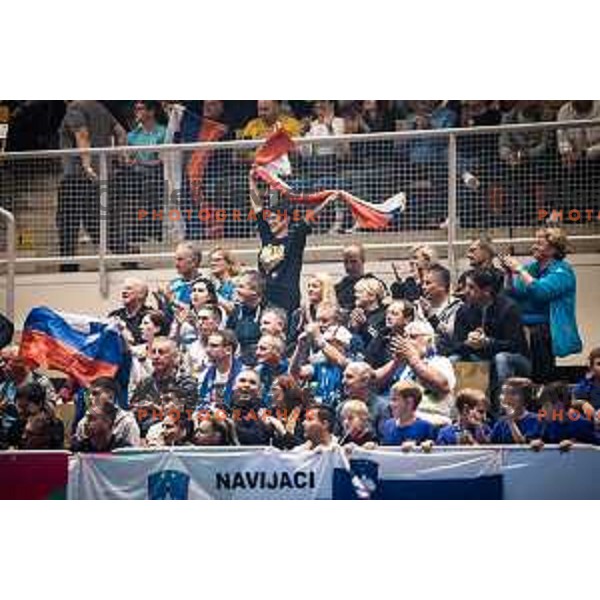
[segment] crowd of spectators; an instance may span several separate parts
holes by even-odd
[[[527,262],[496,252],[491,239],[475,239],[468,251],[469,267],[453,287],[449,272],[429,246],[415,246],[407,271],[392,265],[395,282],[390,286],[365,269],[366,254],[360,243],[346,246],[342,255],[345,274],[337,283],[328,273],[315,273],[306,278],[306,290],[300,290],[305,236],[311,233],[310,223],[292,223],[284,216],[263,221],[263,197],[254,197],[261,245],[256,268],[238,265],[228,249],[214,246],[208,253],[207,269],[202,268],[202,254],[196,242],[180,242],[173,255],[177,274],[167,286],[152,291],[142,278],[125,280],[120,305],[107,316],[119,328],[132,356],[127,405],[115,379],[98,378],[85,388],[69,378],[56,390],[48,378],[21,358],[15,345],[2,350],[0,394],[0,442],[3,448],[67,448],[81,452],[104,452],[123,447],[195,445],[272,445],[285,451],[351,444],[372,448],[378,445],[430,449],[433,445],[529,444],[537,451],[547,442],[568,449],[574,442],[597,443],[600,420],[600,348],[591,351],[588,374],[574,386],[557,379],[555,359],[581,352],[575,312],[576,278],[566,257],[569,247],[565,234],[558,228],[539,229]],[[75,416],[66,423],[62,417],[65,406],[73,406]],[[13,331],[3,322],[3,344],[9,344]],[[473,366],[486,374],[483,379],[468,379]]]

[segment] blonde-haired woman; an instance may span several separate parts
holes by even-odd
[[[312,273],[307,277],[306,288],[306,299],[298,309],[292,313],[290,321],[290,327],[291,339],[293,340],[303,331],[306,324],[315,321],[318,307],[322,304],[332,305],[337,307],[337,297],[335,291],[334,284],[331,276],[324,272]]]
[[[209,252],[209,261],[211,273],[211,280],[213,281],[221,305],[226,311],[229,314],[233,308],[235,289],[235,278],[240,274],[240,268],[231,251],[220,246],[216,246]]]
[[[385,312],[386,306],[384,302],[387,295],[387,291],[383,282],[376,278],[367,276],[359,280],[354,286],[355,302],[355,308],[350,312],[349,325],[350,330],[360,338],[365,348],[369,345],[376,332],[380,331],[385,325]]]
[[[582,344],[578,331],[576,319],[576,274],[565,258],[569,250],[569,243],[565,232],[556,226],[538,229],[531,251],[534,260],[524,265],[513,257],[506,255],[499,255],[500,262],[507,272],[507,281],[508,293],[514,298],[521,308],[521,319],[525,328],[530,347],[534,378],[538,381],[551,381],[555,376],[555,357],[563,357],[581,352]]]

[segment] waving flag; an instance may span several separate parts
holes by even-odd
[[[131,357],[126,344],[116,325],[83,315],[76,315],[57,312],[45,307],[35,307],[29,314],[25,322],[20,345],[20,356],[42,368],[58,370],[73,377],[80,385],[87,386],[97,377],[107,377],[116,379],[120,385],[122,394],[119,403],[122,407],[127,404],[126,394],[131,363]]]
[[[278,128],[257,151],[251,173],[252,177],[265,183],[270,188],[277,191],[289,200],[293,202],[308,204],[318,204],[334,193],[348,206],[359,226],[366,229],[383,229],[391,223],[394,213],[405,209],[407,200],[405,194],[401,192],[378,204],[367,202],[343,190],[324,190],[308,194],[298,194],[281,177],[291,175],[291,167],[289,162],[288,153],[295,148],[295,144],[283,128]]]

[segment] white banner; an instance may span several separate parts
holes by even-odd
[[[332,470],[337,467],[345,468],[343,454],[338,450],[319,452],[281,452],[272,448],[249,451],[206,452],[196,449],[179,448],[162,451],[100,455],[82,454],[74,456],[70,465],[68,499],[283,499],[332,499]]]
[[[437,448],[430,454],[418,452],[407,454],[391,448],[368,451],[355,448],[348,461],[344,451],[338,448],[322,452],[282,452],[272,448],[182,448],[153,451],[132,450],[103,455],[75,455],[70,460],[68,494],[69,499],[405,499],[600,499],[600,480],[591,476],[600,464],[599,448],[579,446],[562,453],[555,447],[547,447],[540,452],[514,446],[483,448]]]

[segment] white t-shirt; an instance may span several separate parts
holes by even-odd
[[[326,137],[340,135],[344,134],[345,130],[345,126],[344,119],[338,117],[334,117],[331,122],[330,126],[317,120],[312,120],[310,128],[306,134],[306,137]],[[323,156],[335,154],[340,145],[332,144],[313,144],[305,146],[308,153],[317,156]]]
[[[424,392],[423,397],[416,412],[416,416],[430,422],[436,426],[450,424],[454,407],[454,389],[456,385],[456,378],[452,363],[447,357],[438,355],[423,359],[426,364],[441,373],[446,379],[450,389],[449,393],[444,395],[436,391],[431,390],[410,368],[406,368],[401,375],[399,380],[409,380],[414,381],[423,387]]]

